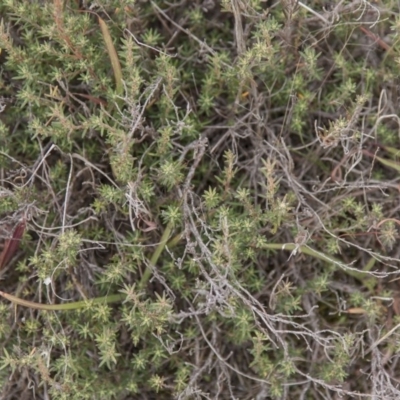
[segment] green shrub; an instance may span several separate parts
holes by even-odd
[[[309,399],[368,396],[378,399],[398,398],[396,375],[387,365],[397,360],[396,324],[400,310],[395,291],[399,259],[397,250],[399,146],[399,20],[394,2],[334,2],[328,5],[317,2],[215,1],[170,3],[159,1],[29,1],[6,0],[0,4],[1,90],[0,138],[2,238],[7,239],[0,262],[3,272],[0,312],[0,360],[1,398],[104,399],[169,398]],[[13,245],[21,238],[19,250]]]

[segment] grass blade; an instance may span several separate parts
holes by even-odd
[[[122,72],[120,62],[109,31],[107,25],[104,20],[98,17],[99,23],[103,36],[109,56],[111,61],[115,79],[116,85],[116,91],[120,96],[123,92],[122,76]]]

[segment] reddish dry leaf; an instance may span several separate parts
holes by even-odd
[[[393,309],[396,315],[399,316],[400,314],[400,299],[397,295],[395,298],[394,296],[393,305]]]
[[[19,246],[19,244],[25,230],[26,225],[26,221],[24,217],[14,230],[12,237],[6,241],[2,252],[0,258],[0,270],[4,268],[9,262],[15,254]]]
[[[89,100],[90,101],[96,104],[106,106],[108,105],[107,101],[104,100],[98,97],[81,93],[72,93],[73,95],[82,97]]]
[[[143,232],[148,232],[157,229],[157,225],[153,221],[147,220],[141,217],[139,221],[145,222],[144,223],[148,226],[143,228],[140,226],[140,222],[138,222],[138,229],[142,231]]]

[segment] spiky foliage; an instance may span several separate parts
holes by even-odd
[[[0,319],[0,360],[1,398],[105,399],[236,398],[244,399],[351,398],[398,399],[396,367],[398,356],[396,328],[399,321],[397,228],[398,218],[399,74],[399,12],[394,2],[318,2],[210,1],[178,2],[117,0],[75,1],[6,0],[0,3],[1,93],[0,145],[2,238],[22,239],[19,252],[8,240],[2,260]]]

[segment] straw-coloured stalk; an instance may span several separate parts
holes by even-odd
[[[116,86],[116,91],[120,96],[123,92],[122,71],[117,52],[115,48],[109,31],[107,25],[104,20],[98,17],[99,23],[105,43],[111,62],[114,74]]]

